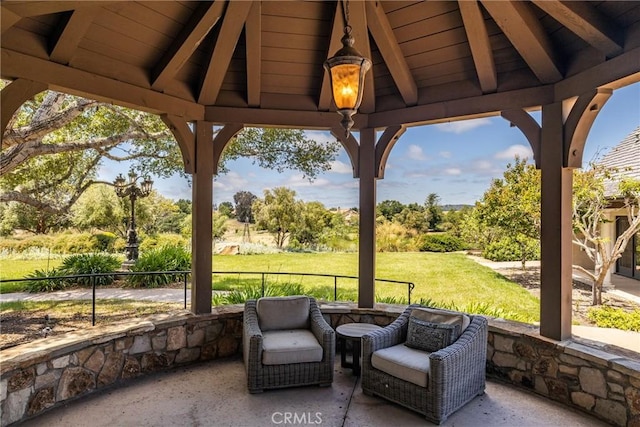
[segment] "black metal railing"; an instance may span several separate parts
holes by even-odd
[[[4,279],[0,280],[0,284],[5,283],[45,281],[51,281],[88,279],[92,293],[92,325],[95,326],[96,320],[96,302],[97,278],[105,277],[113,279],[126,276],[139,276],[170,275],[176,278],[180,277],[183,284],[184,294],[184,308],[187,309],[188,289],[189,277],[192,271],[167,271],[145,272],[122,272],[70,275],[26,278],[14,279]],[[236,271],[213,271],[211,275],[259,275],[261,283],[261,295],[265,296],[268,276],[291,276],[320,277],[333,278],[333,293],[334,301],[338,301],[338,279],[358,280],[358,276],[309,273],[283,272],[258,272]],[[383,279],[375,278],[375,282],[383,282],[395,284],[402,284],[407,286],[408,304],[411,304],[411,295],[415,285],[413,282],[388,279]],[[215,282],[212,277],[212,282],[215,286]]]

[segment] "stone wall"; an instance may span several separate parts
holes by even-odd
[[[487,364],[488,376],[512,383],[559,402],[595,416],[617,426],[640,427],[640,361],[603,351],[594,346],[582,344],[571,340],[559,342],[541,337],[538,328],[530,325],[495,319],[491,319],[489,329]]]
[[[4,426],[29,418],[105,387],[116,386],[136,377],[182,365],[241,354],[243,305],[215,308],[212,314],[196,316],[186,312],[175,315],[163,315],[130,322],[98,327],[41,340],[0,351],[0,424]],[[587,413],[619,426],[640,427],[640,362],[572,341],[558,342],[540,337],[537,327],[520,323],[490,319],[487,371],[489,377],[506,381]],[[405,307],[378,304],[375,309],[358,309],[352,304],[333,303],[322,306],[324,317],[334,328],[344,323],[359,322],[387,325],[403,311]]]
[[[214,310],[213,314],[196,316],[186,312],[176,315],[162,315],[115,325],[92,328],[58,337],[51,337],[1,351],[0,356],[1,425],[6,426],[18,421],[36,416],[46,410],[105,387],[112,386],[143,375],[181,365],[235,355],[241,351],[242,328],[242,306],[229,306]]]

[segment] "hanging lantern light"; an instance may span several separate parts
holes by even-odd
[[[348,3],[347,1],[345,12],[345,22],[344,35],[341,40],[343,47],[335,53],[335,55],[325,61],[324,66],[329,73],[332,93],[334,102],[337,108],[337,112],[344,117],[341,121],[347,136],[354,123],[352,117],[357,111],[362,100],[364,84],[364,76],[371,66],[371,61],[363,56],[353,47],[354,43],[354,39],[351,33],[351,27],[348,22],[349,17],[348,10]]]

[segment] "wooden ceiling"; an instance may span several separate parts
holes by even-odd
[[[334,128],[341,118],[332,111],[328,80],[322,65],[339,47],[344,25],[343,4],[330,1],[44,1],[3,1],[1,5],[1,77],[41,82],[50,88],[190,120],[310,128]],[[374,62],[367,76],[362,104],[355,128],[427,123],[493,114],[505,109],[530,108],[571,97],[600,86],[616,88],[640,80],[640,1],[568,1],[546,0],[520,1],[350,1],[348,9],[357,49]]]

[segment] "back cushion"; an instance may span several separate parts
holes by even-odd
[[[266,297],[258,299],[257,304],[257,312],[261,331],[291,329],[308,329],[309,325],[309,319],[310,301],[308,297],[304,296],[290,296],[286,297]]]
[[[421,320],[413,316],[409,316],[407,338],[405,344],[408,347],[428,352],[435,352],[452,344],[460,336],[460,324],[454,324],[434,323]]]
[[[462,313],[446,310],[421,307],[420,308],[416,308],[411,311],[410,315],[420,320],[433,323],[445,324],[460,325],[459,333],[461,334],[467,328],[470,323],[470,317]]]

